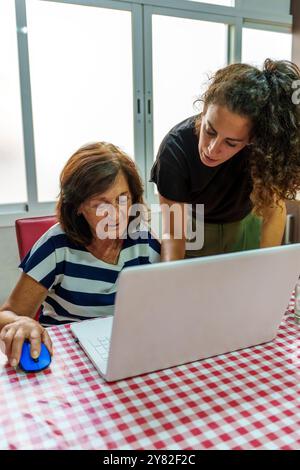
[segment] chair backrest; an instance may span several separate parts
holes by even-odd
[[[56,216],[44,216],[42,217],[25,218],[16,220],[15,224],[17,240],[20,258],[22,260],[38,239],[52,226],[57,222]]]
[[[18,246],[20,258],[22,260],[32,247],[37,240],[52,226],[57,222],[56,216],[44,216],[42,217],[25,218],[16,220],[15,225]],[[40,307],[35,316],[35,319],[38,320],[41,312],[41,308]]]

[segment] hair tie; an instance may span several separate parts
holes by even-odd
[[[268,70],[264,70],[263,72],[265,76],[268,80],[272,77],[274,72],[272,70],[266,69]]]

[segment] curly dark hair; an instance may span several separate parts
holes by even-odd
[[[296,194],[300,189],[300,107],[293,98],[296,81],[300,79],[300,70],[297,65],[289,61],[274,61],[266,58],[262,71],[253,66],[239,63],[230,65],[216,72],[207,90],[200,99],[204,104],[204,112],[209,104],[216,104],[227,107],[230,111],[244,117],[248,117],[252,125],[250,138],[249,155],[249,161],[253,187],[251,198],[256,214],[262,215],[264,208],[276,205],[283,199],[296,199]],[[195,124],[195,132],[199,136],[201,121],[201,113],[197,118]]]

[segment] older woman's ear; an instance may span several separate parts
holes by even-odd
[[[83,215],[82,212],[82,205],[81,203],[79,207],[78,207],[76,215],[79,216]]]

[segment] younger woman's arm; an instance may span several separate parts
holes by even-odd
[[[263,218],[260,247],[263,248],[271,247],[281,245],[285,227],[286,221],[286,206],[284,201],[280,201],[278,206],[275,206],[271,208],[268,208],[264,211]]]
[[[159,194],[162,217],[162,229],[161,252],[161,261],[171,261],[184,259],[185,255],[186,239],[186,232],[187,218],[185,210],[185,203],[178,202],[167,199]]]

